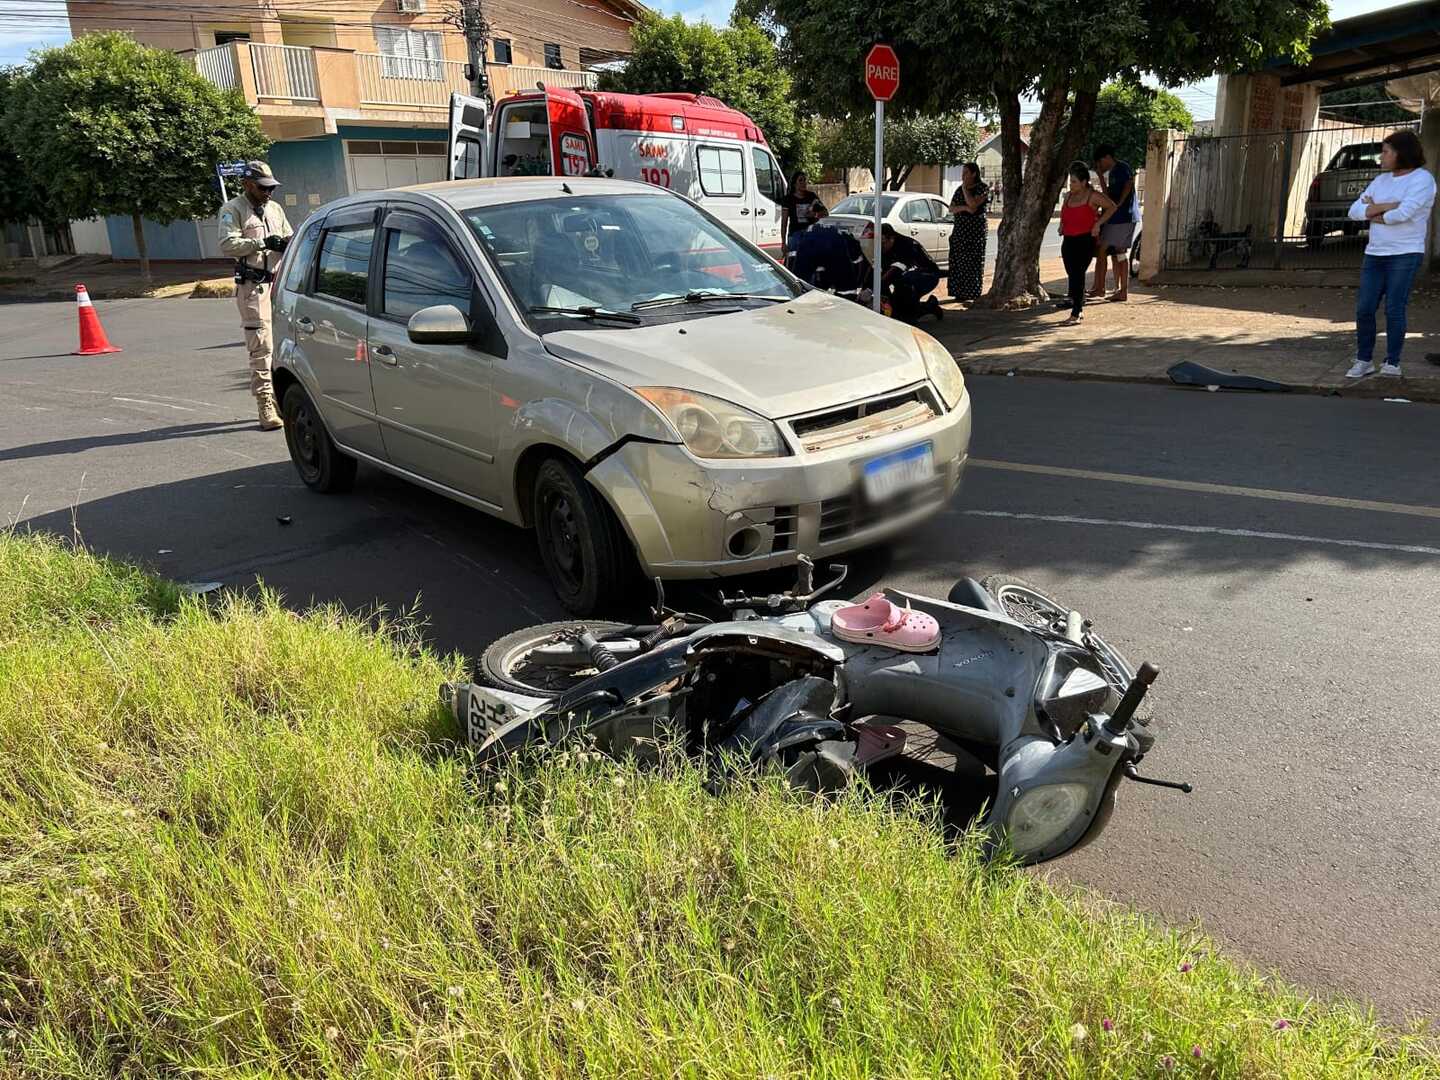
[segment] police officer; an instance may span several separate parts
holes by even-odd
[[[243,192],[223,205],[219,217],[220,251],[236,260],[236,294],[251,370],[250,388],[258,404],[259,427],[263,430],[276,430],[283,426],[276,406],[271,379],[272,351],[271,297],[275,270],[293,232],[282,207],[271,198],[279,185],[267,163],[249,161],[241,174]]]

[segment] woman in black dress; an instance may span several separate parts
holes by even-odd
[[[982,291],[983,271],[988,224],[987,213],[989,201],[988,187],[982,182],[978,163],[968,162],[962,168],[961,185],[955,191],[950,207],[955,222],[950,241],[948,280],[949,293],[952,299],[966,301],[978,299]]]

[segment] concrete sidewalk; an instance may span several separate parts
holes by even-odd
[[[1134,283],[1128,303],[1089,303],[1079,326],[1061,327],[1069,312],[1050,304],[1017,311],[992,311],[947,304],[944,322],[925,321],[924,327],[951,349],[965,372],[1168,383],[1167,368],[1188,360],[1217,370],[1266,378],[1287,384],[1298,392],[1405,398],[1415,402],[1440,402],[1440,365],[1426,362],[1426,351],[1440,351],[1440,292],[1428,285],[1412,294],[1402,379],[1372,377],[1356,382],[1343,378],[1354,359],[1354,288],[1247,287],[1168,285],[1148,286]],[[1042,264],[1042,278],[1053,295],[1065,293],[1064,273],[1058,262]],[[1383,315],[1376,363],[1384,353]]]
[[[73,256],[62,259],[47,259],[44,265],[18,263],[0,270],[0,303],[73,299],[75,284],[84,283],[92,299],[200,297],[233,296],[232,263],[228,260],[182,261],[152,261],[152,280],[148,283],[141,277],[138,262],[116,261],[104,256]]]

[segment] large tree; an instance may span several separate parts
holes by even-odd
[[[974,156],[979,140],[979,129],[973,119],[957,114],[903,117],[886,125],[884,144],[886,172],[884,189],[900,190],[916,166],[927,165],[949,166],[968,160]],[[820,125],[817,155],[826,168],[873,168],[874,150],[873,118],[859,113],[842,120],[825,121]]]
[[[986,99],[1000,118],[1003,213],[997,236],[997,265],[988,300],[997,304],[1040,295],[1038,253],[1069,162],[1080,154],[1088,138],[1102,83],[1149,73],[1168,87],[1221,72],[1252,68],[1273,57],[1304,60],[1308,42],[1327,22],[1326,0],[1197,0],[1177,5],[1171,0],[1113,0],[1101,9],[1069,0],[989,0],[959,7],[926,0],[740,0],[736,11],[775,32],[803,100],[827,114],[840,115],[870,106],[860,75],[863,56],[872,42],[884,39],[895,45],[901,64],[901,86],[893,107],[896,113],[960,109]],[[1022,174],[1021,102],[1028,97],[1039,102]]]
[[[1378,126],[1416,121],[1418,113],[1399,105],[1382,83],[1325,92],[1320,96],[1320,105],[1326,119],[1338,120],[1363,126]]]
[[[219,90],[183,59],[163,50],[143,46],[119,31],[84,35],[64,46],[37,53],[32,70],[13,83],[1,124],[26,173],[36,178],[49,215],[56,221],[122,214],[131,218],[143,275],[151,277],[142,222],[145,217],[162,223],[213,215],[217,207],[212,181],[216,163],[260,156],[268,144],[256,115],[237,92]]]
[[[0,125],[0,176],[5,180],[0,186],[0,224],[26,223],[46,215],[42,194],[31,175],[21,161],[17,150]],[[17,67],[0,68],[0,119],[4,115],[16,83],[24,77],[24,69]]]
[[[1106,145],[1115,147],[1117,157],[1138,169],[1145,166],[1148,137],[1150,130],[1173,129],[1188,132],[1192,130],[1194,118],[1185,104],[1177,95],[1129,81],[1116,81],[1103,86],[1097,99],[1090,140],[1081,160],[1092,161],[1095,147]]]
[[[600,89],[629,93],[688,92],[712,96],[754,118],[786,170],[814,169],[813,130],[799,111],[790,73],[779,63],[773,41],[751,22],[741,19],[726,28],[703,23],[688,23],[679,15],[664,19],[652,14],[643,16],[633,29],[633,52],[622,69],[601,74]]]

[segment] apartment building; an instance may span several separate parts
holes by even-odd
[[[190,57],[202,75],[221,87],[239,90],[260,116],[264,130],[275,141],[267,157],[283,185],[281,198],[294,226],[316,207],[347,193],[443,179],[448,102],[452,91],[468,92],[466,41],[445,19],[452,0],[210,0],[66,0],[73,34],[120,29],[142,42]],[[481,0],[492,34],[485,59],[487,75],[496,97],[537,85],[587,87],[595,82],[593,67],[629,54],[631,26],[646,9],[634,0]],[[146,222],[146,240],[152,258],[187,259],[219,256],[213,220],[162,225]],[[135,255],[129,220],[73,224],[76,249],[127,258]]]

